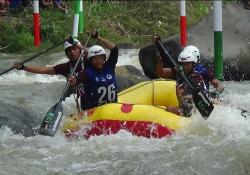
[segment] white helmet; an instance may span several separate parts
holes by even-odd
[[[180,63],[187,62],[192,62],[197,63],[197,57],[195,57],[193,53],[191,51],[187,50],[183,50],[180,54],[178,58],[178,62],[182,62]]]
[[[188,50],[192,52],[197,59],[198,61],[200,58],[200,54],[199,50],[196,46],[190,45],[188,46],[187,46],[182,50]]]
[[[104,55],[106,59],[106,56],[104,48],[98,45],[95,45],[93,46],[88,49],[88,52],[87,59],[89,59],[94,56],[100,55]]]
[[[68,39],[64,44],[64,50],[65,50],[70,47],[74,46],[76,44],[82,45],[81,44],[77,39],[73,39],[73,43],[71,40],[71,43]]]

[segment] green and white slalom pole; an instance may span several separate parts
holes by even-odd
[[[213,7],[214,17],[214,47],[215,65],[215,74],[216,78],[221,80],[221,79],[225,78],[223,76],[223,40],[222,23],[222,1],[220,0],[213,0],[213,4],[214,8]]]
[[[84,20],[83,5],[83,0],[80,0],[79,3],[79,33],[83,33],[84,31]]]
[[[80,0],[75,0],[75,12],[74,16],[73,31],[73,35],[72,33],[73,38],[77,38],[78,34],[79,20],[79,14]]]

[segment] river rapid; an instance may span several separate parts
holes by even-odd
[[[250,174],[250,151],[249,147],[250,143],[250,115],[246,112],[243,117],[240,112],[243,111],[236,108],[243,108],[249,111],[250,96],[249,81],[238,82],[228,81],[223,83],[225,87],[225,92],[221,95],[223,102],[219,105],[217,105],[208,120],[204,120],[199,114],[194,114],[191,125],[184,130],[180,130],[174,135],[168,138],[158,139],[150,139],[132,136],[129,132],[121,131],[116,135],[92,137],[88,140],[82,138],[69,142],[59,130],[55,137],[48,137],[39,135],[35,135],[27,129],[26,133],[22,134],[22,127],[18,125],[22,121],[31,131],[35,131],[39,126],[47,110],[56,103],[61,94],[65,81],[63,77],[57,76],[37,75],[14,70],[0,77],[0,122],[5,122],[7,116],[11,116],[13,120],[12,126],[17,127],[14,131],[9,126],[1,126],[0,131],[0,175],[62,175],[103,174],[124,175],[131,174],[136,175],[147,174],[158,175],[163,174],[174,175],[178,174],[185,175],[241,175]],[[33,65],[52,65],[60,63],[66,60],[64,53],[59,53],[41,56],[28,64]],[[138,60],[138,50],[121,50],[118,65],[132,64],[141,70]],[[32,55],[26,55],[25,57],[0,54],[0,71],[7,69],[17,60],[21,60],[27,58]],[[70,97],[63,104],[65,115],[75,112],[74,103],[74,98]]]

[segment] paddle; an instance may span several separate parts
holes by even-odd
[[[213,110],[214,108],[213,104],[210,101],[207,96],[203,92],[199,90],[195,87],[194,87],[186,76],[183,71],[178,71],[178,72],[183,79],[191,89],[193,94],[193,100],[195,105],[200,113],[204,119],[207,119]],[[175,67],[179,67],[178,66],[171,56],[164,47],[161,41],[157,40],[156,43],[158,49],[161,56],[165,59],[169,58],[171,62],[172,62]]]
[[[63,115],[63,111],[62,102],[67,91],[69,86],[69,83],[68,80],[63,90],[60,98],[58,102],[53,106],[52,106],[46,114],[40,127],[39,135],[52,136],[52,137],[55,135],[58,128]],[[74,68],[71,73],[70,76],[73,76],[78,65],[79,64],[84,53],[84,51],[82,51],[76,63]],[[85,44],[85,46],[86,46],[91,36],[90,34]]]
[[[63,41],[65,40],[62,41],[51,47],[35,55],[30,58],[28,58],[28,59],[21,62],[19,63],[22,64],[23,64],[34,59],[35,58],[36,58],[41,55],[57,47],[66,41]],[[6,70],[1,72],[0,75],[0,76],[10,71],[16,67],[13,66],[11,67],[10,68]]]

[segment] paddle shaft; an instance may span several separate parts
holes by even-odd
[[[57,47],[63,43],[64,43],[64,40],[59,43],[41,52],[25,60],[19,63],[22,64],[23,64],[32,60],[45,53]],[[0,73],[0,76],[14,69],[15,68],[13,65],[12,67]]]
[[[70,77],[73,76],[73,75],[75,72],[77,68],[77,67],[79,64],[84,53],[84,50],[82,50],[80,55],[75,65],[75,66],[72,71],[70,75]],[[69,86],[69,82],[67,82],[62,92],[62,94],[59,100],[60,103],[62,101],[66,91],[67,91]],[[84,46],[86,47],[87,44],[91,36],[90,34],[86,41]]]
[[[168,52],[163,45],[161,41],[158,40],[155,42],[161,46],[160,48],[158,47],[160,49],[164,49],[163,50],[166,54],[172,63],[177,69],[178,67],[178,66],[172,57]],[[196,89],[193,87],[193,86],[184,74],[183,72],[184,71],[180,72],[179,73],[184,80],[193,91]]]
[[[53,106],[52,106],[46,114],[44,119],[40,127],[40,129],[39,134],[42,135],[51,136],[53,137],[55,135],[61,121],[63,115],[63,111],[62,102],[64,98],[65,94],[68,89],[69,85],[69,81],[68,80],[63,90],[60,98],[58,102]],[[70,77],[73,76],[81,60],[84,53],[84,49],[83,49],[71,73],[70,72]],[[89,36],[85,44],[85,46],[86,46],[90,38],[90,36]]]
[[[83,50],[80,55],[79,58],[76,63],[75,66],[70,75],[70,77],[73,76],[77,67],[81,61],[81,59],[84,53],[84,50]],[[60,103],[62,101],[66,91],[67,91],[69,86],[69,82],[68,80],[62,92],[62,94],[59,100]]]
[[[193,98],[194,103],[198,110],[201,114],[203,118],[207,119],[211,113],[213,111],[214,107],[213,105],[204,92],[199,90],[191,84],[190,80],[187,78],[183,71],[184,70],[178,70],[178,72],[181,77],[187,84],[190,88],[192,90]],[[162,42],[157,40],[156,42],[158,50],[160,51],[160,54],[163,54],[163,58],[167,59],[167,56],[173,64],[173,65],[177,67],[178,66],[171,56],[164,47],[162,43],[160,43]]]

